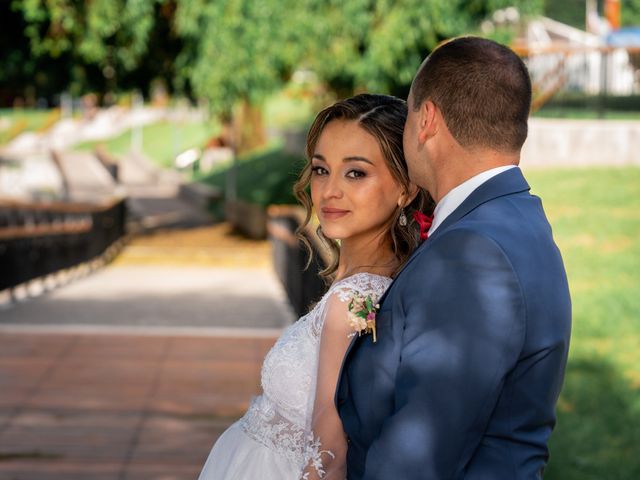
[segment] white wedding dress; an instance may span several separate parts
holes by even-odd
[[[354,293],[370,297],[376,302],[390,284],[390,278],[368,273],[358,273],[334,283],[311,311],[286,329],[266,356],[261,370],[261,384],[263,393],[253,399],[246,414],[220,436],[212,449],[198,480],[299,480],[306,465],[318,456],[319,442],[311,430],[311,420],[314,407],[320,340],[329,299],[338,297],[342,302],[348,302]]]

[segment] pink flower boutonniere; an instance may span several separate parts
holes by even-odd
[[[380,307],[379,304],[374,304],[370,294],[365,297],[356,293],[352,297],[348,305],[349,315],[349,323],[354,332],[348,336],[351,337],[356,334],[360,335],[365,334],[372,333],[374,344],[377,340],[376,333],[376,315]]]

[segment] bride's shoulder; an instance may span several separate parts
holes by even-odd
[[[324,326],[340,331],[346,328],[350,328],[346,319],[349,314],[349,305],[352,300],[363,300],[368,296],[375,305],[393,279],[372,273],[357,273],[348,277],[334,281],[320,302],[316,306],[312,322],[318,335]]]
[[[327,294],[333,294],[343,301],[345,301],[355,294],[363,296],[369,295],[373,297],[377,297],[381,296],[393,280],[388,277],[366,272],[357,273],[334,282],[329,289]]]
[[[319,317],[315,326],[316,333],[332,337],[336,341],[341,338],[348,339],[354,330],[352,308],[357,305],[375,305],[391,282],[391,278],[375,274],[362,272],[335,281],[328,290],[323,299],[322,313]]]

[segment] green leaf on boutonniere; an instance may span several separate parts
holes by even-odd
[[[373,311],[373,304],[372,300],[370,296],[367,296],[365,300],[366,308],[368,311],[369,312]]]

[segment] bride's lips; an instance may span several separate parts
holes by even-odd
[[[345,210],[334,208],[326,207],[321,208],[322,218],[329,220],[335,220],[341,218],[349,213],[349,210]]]

